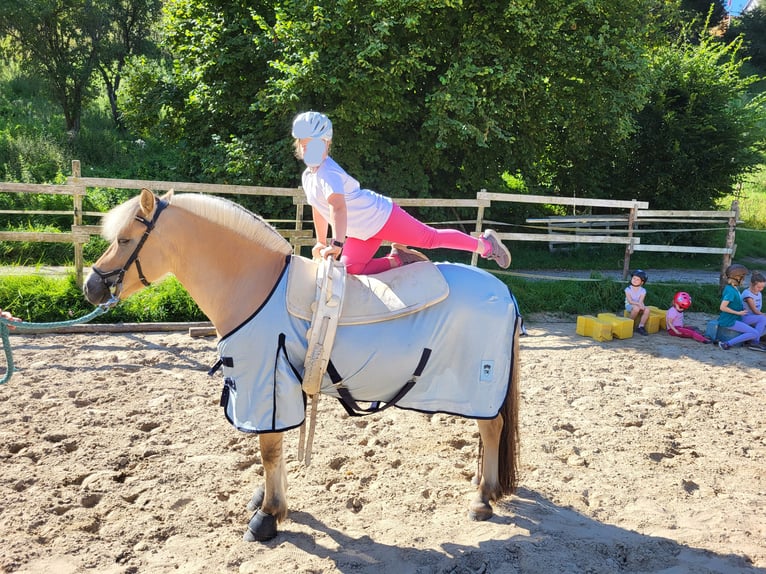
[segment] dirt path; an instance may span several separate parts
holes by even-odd
[[[332,399],[323,399],[313,465],[307,468],[295,460],[296,431],[287,435],[291,514],[275,540],[264,544],[241,541],[249,515],[244,507],[262,474],[257,440],[230,427],[218,406],[221,381],[205,374],[216,357],[213,338],[193,339],[182,333],[12,336],[18,373],[0,391],[0,572],[23,574],[163,574],[296,572],[303,573],[568,573],[766,573],[766,354],[739,349],[728,351],[661,334],[600,343],[576,335],[574,322],[529,322],[529,336],[522,338],[522,481],[518,495],[496,504],[496,516],[483,524],[466,520],[477,437],[474,421],[391,410],[360,420],[350,420]]]

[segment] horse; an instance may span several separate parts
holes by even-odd
[[[144,188],[139,194],[114,208],[104,218],[102,229],[109,246],[94,265],[83,287],[85,298],[94,305],[113,304],[172,273],[214,325],[225,376],[221,403],[230,422],[239,430],[258,434],[265,477],[247,507],[254,512],[243,535],[246,541],[267,541],[277,536],[279,523],[287,517],[287,480],[282,435],[305,422],[306,397],[301,388],[310,319],[289,313],[288,291],[314,290],[314,285],[297,271],[317,264],[294,253],[289,242],[264,219],[229,199],[200,194],[174,194],[172,190],[161,197]],[[491,503],[515,492],[518,480],[519,432],[519,334],[523,327],[515,300],[506,285],[486,271],[465,264],[420,262],[379,274],[407,273],[424,292],[422,277],[435,274],[446,292],[402,317],[391,319],[376,317],[371,323],[339,324],[328,367],[320,392],[338,398],[353,417],[391,406],[427,413],[439,412],[476,419],[480,435],[474,497],[470,500],[468,516],[473,520],[486,520],[494,514]],[[453,399],[432,398],[444,386],[459,394]],[[442,361],[431,359],[431,352],[452,344]],[[387,378],[395,378],[393,390],[379,390]],[[370,407],[353,413],[357,400],[370,402]],[[407,319],[425,327],[425,336],[411,322],[396,326]],[[379,276],[347,276],[362,282]],[[464,364],[470,367],[470,379],[466,379]],[[352,380],[362,382],[355,390]],[[362,367],[372,365],[372,373]]]

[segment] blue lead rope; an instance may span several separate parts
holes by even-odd
[[[5,384],[11,377],[14,371],[14,366],[11,346],[9,336],[9,325],[13,325],[14,331],[55,329],[64,326],[69,326],[87,322],[109,310],[113,305],[112,301],[97,307],[91,312],[83,317],[76,319],[67,321],[34,323],[10,321],[0,316],[0,334],[6,359],[7,366],[7,370],[4,376],[0,381],[0,385]]]

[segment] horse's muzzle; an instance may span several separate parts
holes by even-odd
[[[106,280],[98,274],[92,272],[88,277],[83,287],[83,291],[84,295],[89,302],[94,305],[104,304],[112,299],[112,294],[111,287]]]

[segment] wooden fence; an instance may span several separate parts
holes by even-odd
[[[475,217],[469,221],[436,223],[467,224],[473,228],[472,234],[480,235],[484,228],[486,210],[494,204],[509,203],[528,203],[569,206],[573,208],[623,210],[623,214],[606,216],[589,214],[528,219],[527,224],[545,224],[545,233],[527,233],[499,232],[500,238],[507,241],[527,241],[546,242],[550,245],[580,243],[617,244],[625,245],[623,278],[627,277],[631,254],[635,251],[723,254],[722,271],[730,264],[736,249],[735,238],[738,210],[736,201],[730,211],[665,211],[649,210],[646,202],[557,197],[549,196],[480,192],[474,198],[458,199],[436,198],[395,198],[402,207],[466,208],[475,210]],[[72,215],[73,221],[70,232],[53,233],[0,231],[0,241],[61,242],[74,244],[74,269],[78,285],[82,286],[84,268],[83,247],[93,235],[100,235],[101,225],[85,225],[83,217],[102,217],[102,212],[83,212],[83,199],[91,188],[109,188],[131,190],[146,188],[159,192],[169,191],[231,195],[273,196],[291,198],[295,209],[295,220],[270,221],[298,252],[303,247],[315,244],[304,192],[299,188],[288,188],[161,181],[82,177],[80,162],[75,159],[72,163],[72,174],[64,185],[49,185],[0,183],[0,193],[59,194],[72,196],[72,211],[26,211],[0,210],[5,214],[22,213],[32,215]],[[688,225],[724,223],[728,232],[724,247],[664,245],[643,243],[639,235],[640,227],[658,222],[665,224],[683,224],[688,232]],[[473,254],[472,265],[476,264],[478,255]]]

